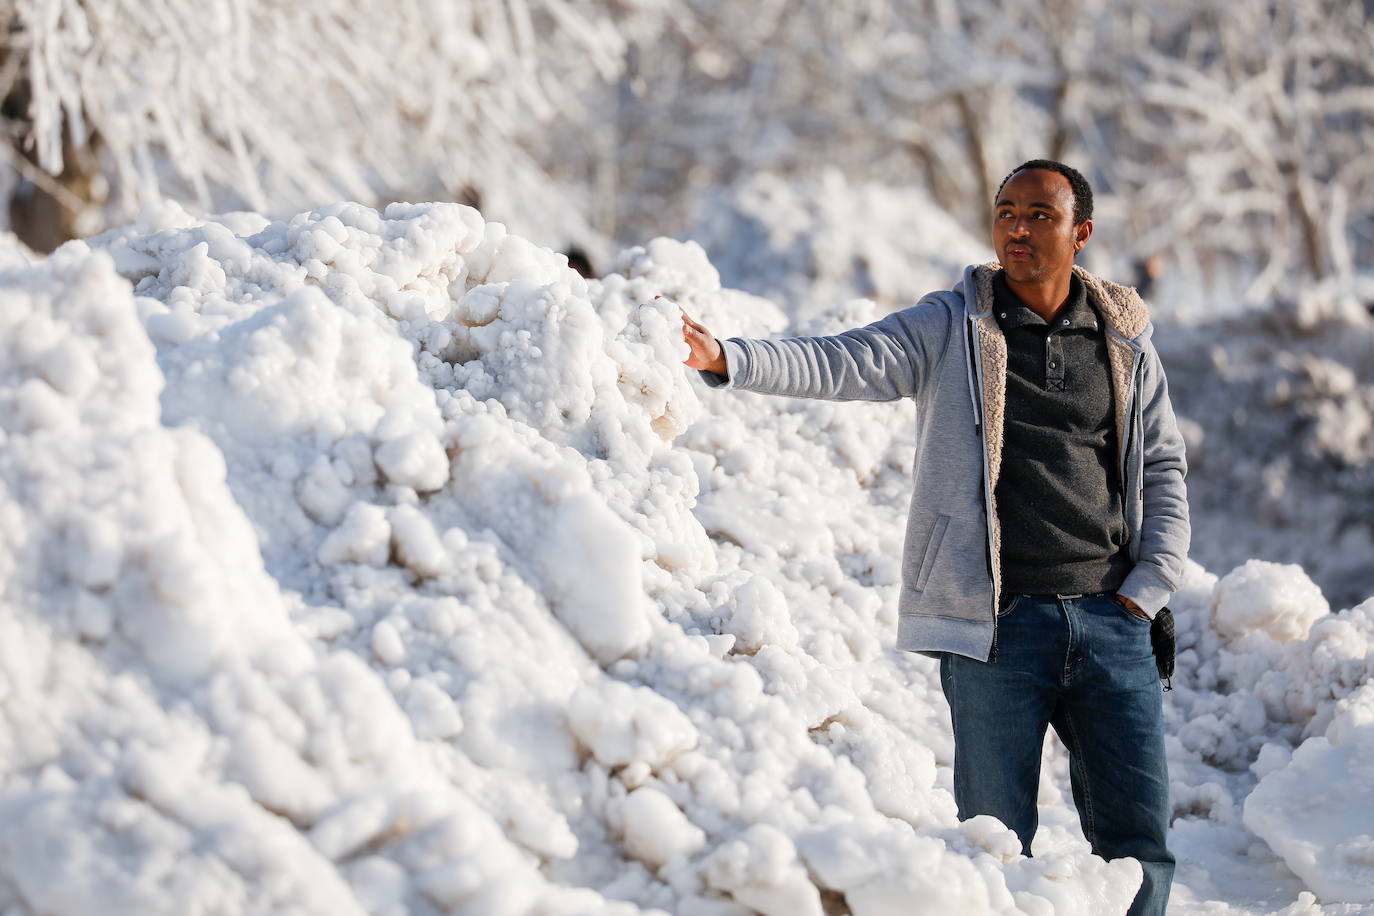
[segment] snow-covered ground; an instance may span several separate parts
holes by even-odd
[[[555,256],[456,205],[393,205],[382,212],[344,203],[274,224],[247,213],[201,222],[169,206],[89,243],[72,243],[40,263],[0,249],[0,909],[23,913],[672,913],[679,914],[1121,913],[1139,881],[1136,863],[1092,858],[1074,822],[1062,749],[1047,744],[1037,856],[1022,859],[1014,836],[990,818],[958,824],[950,790],[952,741],[932,661],[892,649],[900,540],[909,487],[911,405],[804,402],[709,391],[684,367],[675,301],[722,335],[831,331],[874,319],[884,308],[861,298],[791,317],[770,301],[723,287],[700,247],[664,239],[624,252],[613,274],[584,282]],[[1300,568],[1256,561],[1210,573],[1195,565],[1173,605],[1180,622],[1180,671],[1168,700],[1180,914],[1371,914],[1374,902],[1374,601],[1335,609]]]

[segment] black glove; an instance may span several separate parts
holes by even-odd
[[[1150,635],[1152,648],[1160,678],[1164,683],[1164,690],[1171,690],[1171,679],[1175,665],[1175,627],[1172,613],[1168,607],[1164,607],[1154,617],[1151,624]]]

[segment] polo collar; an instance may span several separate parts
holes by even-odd
[[[1026,325],[1045,327],[1050,324],[1023,303],[1006,281],[1004,271],[998,270],[993,278],[993,314],[1003,332]],[[1086,287],[1076,274],[1071,276],[1069,294],[1066,303],[1054,317],[1053,324],[1056,329],[1074,328],[1094,330],[1099,329],[1099,320],[1093,309],[1088,305]]]

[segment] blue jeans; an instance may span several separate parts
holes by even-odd
[[[987,663],[950,653],[942,654],[940,670],[943,691],[950,706],[955,740],[954,790],[960,819],[992,814],[1017,833],[1027,856],[1038,825],[1036,802],[1045,729],[1051,724],[1069,751],[1072,793],[1085,836],[1096,854],[1108,859],[1130,856],[1140,860],[1145,876],[1128,916],[1164,916],[1174,870],[1174,859],[1166,844],[1170,807],[1163,733],[1162,691],[1151,650],[1149,622],[1132,614],[1109,593],[1079,596],[1015,595],[999,617],[994,659]]]

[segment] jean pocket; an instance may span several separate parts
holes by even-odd
[[[1120,613],[1137,623],[1148,627],[1151,623],[1150,619],[1137,614],[1128,607],[1120,598],[1115,595],[1110,595],[1110,600]]]
[[[1004,619],[1010,615],[1019,608],[1025,596],[1021,594],[1012,595],[1011,601],[998,611],[998,620]]]

